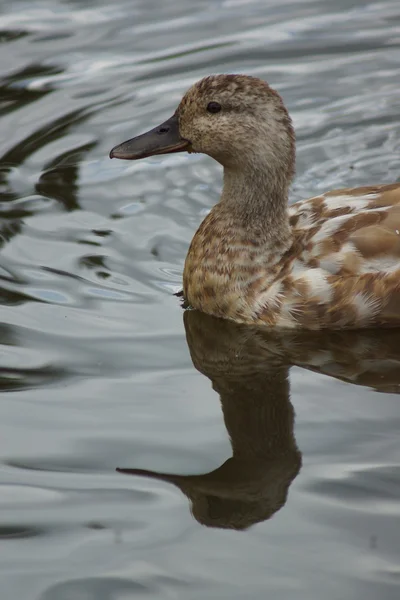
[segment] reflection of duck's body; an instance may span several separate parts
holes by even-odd
[[[400,330],[349,332],[295,332],[271,330],[264,327],[250,327],[211,317],[197,311],[185,311],[184,316],[187,339],[193,363],[197,369],[209,378],[220,397],[225,423],[232,445],[232,457],[214,471],[200,475],[180,475],[137,469],[120,469],[125,473],[161,479],[176,484],[191,501],[193,514],[200,523],[210,526],[242,529],[269,518],[284,505],[290,484],[300,470],[301,458],[293,433],[294,413],[289,397],[288,373],[290,366],[295,365],[387,392],[400,392]]]
[[[184,272],[184,297],[190,305],[206,313],[244,323],[307,329],[336,329],[378,326],[392,327],[400,324],[400,184],[339,190],[296,203],[287,209],[288,191],[294,172],[295,140],[291,120],[279,95],[260,79],[240,75],[216,75],[201,80],[186,93],[173,117],[158,127],[113,149],[110,156],[134,160],[155,154],[183,151],[206,153],[224,165],[224,187],[220,201],[205,219],[194,236],[186,260]]]

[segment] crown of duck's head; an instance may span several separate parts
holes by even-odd
[[[184,151],[206,153],[227,168],[242,169],[252,165],[258,167],[263,165],[268,169],[279,170],[283,177],[290,180],[294,173],[295,139],[291,120],[279,94],[264,81],[251,76],[241,75],[212,75],[204,78],[196,83],[186,92],[173,116],[165,122],[149,132],[122,144],[111,151],[111,157],[130,159],[136,159],[158,154]]]

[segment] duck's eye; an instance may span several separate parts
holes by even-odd
[[[222,107],[221,106],[218,102],[209,102],[207,106],[207,111],[211,113],[216,113],[220,112]]]

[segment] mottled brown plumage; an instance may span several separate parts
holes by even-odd
[[[329,329],[380,327],[398,327],[400,323],[400,184],[337,190],[288,206],[288,190],[294,173],[295,155],[295,140],[290,118],[279,94],[259,79],[242,75],[219,75],[207,77],[195,84],[184,96],[173,118],[178,123],[179,137],[174,146],[170,143],[145,153],[127,156],[113,151],[113,155],[122,158],[138,158],[154,153],[188,150],[206,153],[224,166],[224,186],[220,200],[201,224],[193,239],[186,259],[183,280],[184,295],[188,304],[206,313],[244,323],[288,328]],[[210,102],[219,104],[221,108],[216,114],[207,109]]]

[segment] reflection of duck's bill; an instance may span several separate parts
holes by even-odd
[[[233,459],[229,459],[221,467],[209,473],[194,475],[180,475],[176,474],[159,472],[136,468],[131,469],[127,468],[116,468],[117,472],[127,475],[140,476],[167,482],[176,485],[184,493],[190,496],[194,494],[211,494],[222,498],[224,497],[232,499],[237,498],[247,498],[248,494],[246,483],[243,483],[241,477],[236,477],[234,471],[229,477],[223,476],[220,479],[221,470],[223,474],[225,464],[230,465]]]
[[[142,476],[155,479],[162,480],[170,482],[175,483],[180,479],[184,479],[187,477],[183,475],[177,475],[165,473],[158,472],[142,469],[116,468],[116,472],[127,475],[133,475]]]
[[[201,486],[202,480],[207,481],[208,473],[204,475],[183,475],[153,471],[137,468],[116,468],[116,472],[126,475],[139,476],[145,477],[150,479],[154,479],[167,482],[175,485],[184,492]]]
[[[259,502],[268,498],[273,498],[276,493],[289,487],[290,483],[297,475],[301,466],[301,454],[295,446],[287,454],[276,461],[265,459],[246,461],[237,460],[232,457],[223,463],[219,468],[207,473],[192,475],[182,475],[153,471],[137,468],[117,468],[116,471],[124,475],[140,476],[173,484],[193,500],[202,496],[211,496],[222,499],[247,503]]]
[[[149,131],[132,139],[128,140],[113,148],[110,153],[110,158],[116,158],[128,160],[138,160],[149,156],[180,152],[186,151],[190,149],[190,141],[181,138],[179,131],[179,123],[177,115],[173,115],[168,120]]]

